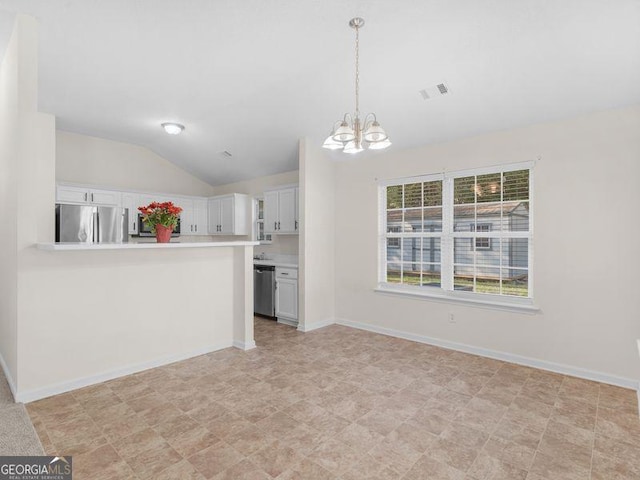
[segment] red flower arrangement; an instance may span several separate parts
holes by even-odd
[[[177,226],[179,215],[183,209],[180,207],[176,206],[171,202],[165,202],[161,203],[157,202],[153,202],[147,206],[142,206],[137,209],[142,213],[144,223],[151,227],[152,233],[156,234],[156,226],[161,225],[172,230]]]

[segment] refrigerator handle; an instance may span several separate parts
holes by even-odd
[[[93,216],[94,223],[93,234],[93,243],[99,243],[100,239],[100,234],[99,215],[98,211],[95,207],[94,209]]]

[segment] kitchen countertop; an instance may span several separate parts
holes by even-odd
[[[273,260],[266,260],[254,259],[254,265],[272,266],[290,268],[298,268],[298,264],[294,263],[289,263],[281,261]]]
[[[82,243],[38,243],[37,248],[42,250],[53,251],[108,250],[154,249],[178,249],[189,248],[222,247],[251,246],[259,245],[259,242],[245,241],[233,241],[231,242],[206,242],[164,243],[119,243],[121,244],[113,243],[92,244]]]

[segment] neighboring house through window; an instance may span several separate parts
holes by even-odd
[[[380,288],[428,295],[447,296],[485,294],[532,299],[532,230],[531,163],[423,176],[380,182]]]

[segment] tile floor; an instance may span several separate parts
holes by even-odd
[[[548,480],[621,480],[640,479],[640,431],[635,392],[339,326],[332,326],[306,334],[268,320],[256,319],[257,349],[247,352],[229,349],[28,404],[28,409],[47,453],[74,454],[74,479],[311,479]]]

